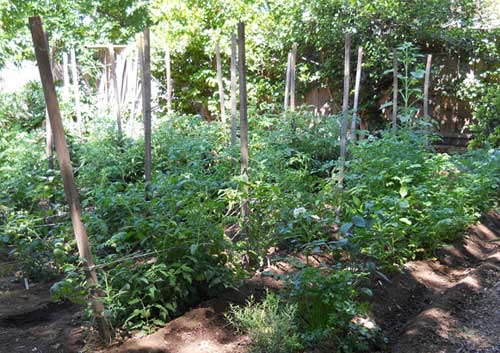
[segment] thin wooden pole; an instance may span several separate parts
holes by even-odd
[[[293,112],[295,111],[295,107],[296,83],[296,71],[297,49],[297,45],[295,42],[292,47],[291,57],[290,84],[290,111]]]
[[[291,63],[291,59],[292,53],[290,52],[289,51],[288,56],[286,71],[285,85],[284,102],[284,111],[286,112],[288,108],[289,104],[290,93],[290,77]]]
[[[237,113],[237,103],[236,99],[237,81],[237,43],[236,34],[232,32],[231,39],[231,141],[232,145],[236,145],[237,125],[236,119]]]
[[[49,115],[47,108],[46,110],[46,151],[48,168],[48,172],[51,174],[54,168],[53,155],[54,146],[53,139],[53,135]],[[50,64],[51,72],[53,76],[53,67],[52,58],[50,58],[50,50],[48,33],[45,32],[46,47],[48,48],[48,52]],[[67,55],[66,58],[67,60]]]
[[[172,88],[171,67],[171,63],[170,50],[168,46],[167,46],[165,50],[165,57],[166,73],[167,95],[167,110],[170,114],[172,111]]]
[[[248,168],[249,164],[248,141],[247,100],[246,75],[245,40],[245,26],[243,22],[238,22],[238,43],[239,69],[240,103],[240,140],[241,146],[240,150],[241,156],[241,173],[244,183],[244,192],[245,196],[242,201],[241,208],[243,220],[243,234],[248,235],[249,210],[248,197]]]
[[[111,79],[113,86],[113,93],[115,100],[115,111],[117,124],[118,134],[121,139],[122,135],[122,124],[121,120],[120,101],[116,71],[116,65],[115,54],[113,46],[108,46],[108,53],[110,60],[111,67],[110,68],[110,73]]]
[[[220,47],[218,43],[216,45],[216,61],[217,77],[219,96],[220,103],[221,121],[224,127],[225,126],[226,126],[225,103],[224,90],[223,84],[222,69],[221,57],[220,52]]]
[[[429,115],[429,92],[430,78],[431,68],[432,58],[432,54],[428,54],[430,55],[427,55],[427,59],[425,75],[424,86],[423,108],[424,119],[425,117],[426,119]]]
[[[98,285],[97,275],[95,269],[92,255],[85,226],[81,219],[81,207],[78,194],[74,180],[70,157],[67,145],[53,77],[51,70],[47,44],[43,32],[43,27],[40,17],[36,16],[28,18],[30,25],[35,52],[37,62],[44,93],[45,100],[54,135],[58,159],[62,177],[66,199],[69,205],[72,223],[75,236],[80,257],[84,262],[85,275],[89,286],[94,287]],[[98,300],[98,293],[92,288],[91,293],[93,308],[97,320],[99,331],[101,336],[106,342],[110,342],[111,336],[110,327],[103,315],[104,308],[102,302]]]
[[[393,99],[392,120],[392,130],[395,132],[397,128],[397,124],[398,104],[398,67],[397,50],[395,47],[393,50]]]
[[[80,100],[79,81],[77,67],[75,48],[71,48],[71,65],[73,85],[74,97],[75,111],[80,139],[83,139],[83,124],[80,106]]]
[[[344,81],[343,90],[343,97],[342,116],[341,125],[340,148],[339,165],[338,186],[340,194],[336,217],[339,222],[342,209],[343,185],[345,171],[346,149],[346,141],[348,126],[349,104],[350,76],[350,56],[351,38],[350,33],[346,32],[345,35]]]
[[[68,58],[68,54],[65,52],[63,52],[63,98],[65,102],[69,102],[70,98],[70,93],[69,89],[70,85],[69,79]]]
[[[362,61],[363,51],[362,47],[358,47],[357,63],[355,83],[354,99],[353,108],[353,112],[351,124],[351,132],[352,140],[355,141],[356,139],[356,131],[358,116],[358,108],[359,102],[360,86],[362,66]]]
[[[152,166],[151,155],[151,69],[150,65],[151,61],[150,54],[150,35],[149,28],[146,28],[143,33],[143,44],[141,48],[143,52],[142,85],[143,104],[144,124],[145,152],[145,196],[146,200],[150,200],[151,194]]]
[[[120,86],[120,95],[119,97],[120,107],[124,106],[124,110],[126,111],[126,94],[129,88],[128,87],[128,77],[130,70],[129,66],[130,66],[128,59],[124,56],[122,57],[123,63],[121,73],[121,78],[119,82]]]

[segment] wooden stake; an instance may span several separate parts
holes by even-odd
[[[393,99],[392,120],[392,130],[395,132],[397,128],[397,124],[398,102],[398,67],[397,50],[395,47],[393,50]]]
[[[74,94],[75,112],[76,116],[80,139],[83,139],[83,124],[80,106],[80,100],[79,83],[77,67],[75,50],[73,47],[71,50],[71,66],[72,72],[73,88]]]
[[[116,65],[115,54],[113,46],[108,46],[108,55],[110,59],[110,65],[111,63],[110,72],[111,79],[113,86],[113,93],[116,106],[115,107],[115,111],[117,123],[118,134],[120,139],[122,136],[122,124],[121,120],[120,101],[120,96],[118,88],[118,84],[116,72]]]
[[[343,183],[345,171],[346,149],[346,138],[348,127],[349,103],[350,77],[350,56],[351,38],[350,33],[345,33],[345,49],[344,72],[343,101],[341,126],[340,147],[339,166],[338,185],[340,196],[336,214],[337,221],[339,221],[342,209]]]
[[[170,114],[172,111],[172,86],[171,69],[170,48],[167,46],[165,50],[165,57],[166,73],[167,95],[167,110]]]
[[[431,68],[432,58],[432,54],[428,54],[427,57],[426,69],[425,74],[424,89],[423,106],[423,110],[424,118],[427,118],[429,115],[429,92],[430,78]]]
[[[285,86],[284,103],[284,111],[286,112],[288,108],[289,104],[290,88],[290,81],[291,59],[292,54],[293,53],[289,52],[288,56],[286,72]]]
[[[53,135],[49,115],[47,108],[46,111],[46,151],[48,167],[48,172],[51,174],[54,168],[53,157],[54,144],[53,141]],[[48,32],[45,32],[46,47],[48,48],[48,56],[50,51]],[[49,56],[50,65],[52,76],[53,74],[53,69],[52,58]],[[67,60],[67,55],[66,58]]]
[[[63,98],[65,102],[69,102],[70,98],[70,90],[69,92],[70,86],[69,77],[68,60],[68,56],[66,52],[63,52]]]
[[[243,220],[243,226],[242,233],[248,235],[249,210],[248,197],[248,168],[249,164],[248,141],[248,131],[247,108],[246,68],[245,49],[245,26],[243,22],[238,22],[238,36],[239,72],[240,94],[240,140],[241,146],[240,150],[241,156],[241,174],[245,183],[244,190],[245,197],[242,201],[241,208]]]
[[[357,63],[355,83],[354,101],[353,106],[353,112],[351,124],[351,132],[352,140],[355,141],[356,139],[356,131],[358,116],[358,107],[359,101],[360,85],[362,66],[362,59],[363,51],[362,47],[359,47],[358,50]]]
[[[232,32],[231,39],[231,99],[231,141],[232,145],[236,145],[237,125],[236,121],[237,109],[236,93],[237,87],[237,68],[236,70],[237,64],[237,43],[236,34]]]
[[[296,69],[297,49],[297,45],[295,42],[292,47],[291,57],[290,84],[290,111],[293,112],[295,111],[295,106],[296,74]]]
[[[145,28],[143,35],[143,44],[141,48],[143,52],[142,85],[143,104],[144,124],[145,152],[145,196],[146,200],[150,200],[151,194],[152,166],[151,155],[151,89],[150,44],[150,35],[149,28]]]
[[[222,67],[220,51],[220,47],[218,43],[216,45],[216,61],[217,77],[219,96],[220,101],[221,121],[224,127],[225,126],[226,126],[225,103],[224,90],[223,84],[222,71]]]
[[[75,183],[68,148],[66,142],[57,96],[49,59],[47,43],[44,37],[42,23],[40,17],[37,16],[28,18],[30,25],[34,47],[46,104],[53,131],[59,164],[63,181],[66,200],[69,206],[74,233],[80,257],[84,262],[84,266],[87,282],[90,287],[98,286],[98,282],[91,251],[85,227],[81,219],[81,207],[78,194]],[[102,302],[98,300],[97,290],[91,289],[91,295],[94,313],[97,321],[100,334],[102,338],[105,342],[110,342],[111,338],[110,327],[103,315],[104,308]]]

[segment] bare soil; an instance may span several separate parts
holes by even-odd
[[[469,228],[463,241],[444,247],[435,258],[407,263],[402,272],[385,279],[373,279],[372,318],[382,330],[388,344],[382,347],[374,347],[370,352],[417,353],[500,353],[500,213],[491,213],[480,223]],[[32,284],[30,289],[26,290],[13,274],[15,269],[2,264],[0,258],[0,353],[23,353],[27,352],[50,353],[88,352],[103,353],[243,353],[249,351],[250,343],[248,337],[234,332],[224,319],[224,315],[230,303],[243,304],[249,295],[261,296],[267,288],[275,288],[280,285],[268,277],[257,275],[246,283],[240,291],[231,291],[216,299],[209,301],[190,311],[149,335],[142,337],[128,337],[117,339],[110,347],[100,348],[88,336],[88,323],[82,318],[81,307],[63,302],[52,302],[48,284]]]

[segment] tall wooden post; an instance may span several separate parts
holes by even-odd
[[[357,63],[355,83],[354,99],[353,108],[353,112],[351,124],[351,136],[353,141],[357,140],[356,139],[356,129],[358,117],[358,109],[359,101],[360,85],[362,65],[362,58],[363,52],[362,47],[359,47],[358,50]]]
[[[393,99],[392,120],[392,130],[395,132],[397,128],[397,124],[398,102],[398,67],[397,50],[395,47],[393,50]]]
[[[249,210],[248,197],[248,168],[249,164],[248,141],[248,130],[247,107],[246,69],[245,48],[245,27],[244,23],[240,22],[238,24],[238,37],[239,73],[240,95],[240,140],[241,146],[240,150],[241,156],[241,174],[245,183],[244,190],[245,196],[242,202],[241,208],[243,220],[243,234],[248,235]]]
[[[53,155],[54,146],[53,139],[53,135],[49,115],[47,108],[46,111],[46,154],[47,156],[48,170],[51,174],[54,168]],[[51,72],[53,76],[53,67],[52,58],[50,58],[50,50],[48,33],[46,31],[44,34],[46,42],[46,47],[48,48],[48,52]]]
[[[59,164],[63,181],[66,200],[69,206],[74,233],[76,240],[80,258],[84,261],[84,266],[87,282],[89,286],[94,287],[98,285],[98,282],[91,251],[85,227],[81,219],[81,207],[78,194],[74,180],[70,157],[65,137],[59,106],[49,59],[47,44],[43,32],[42,22],[39,16],[29,18],[30,25],[36,58],[39,69],[46,104],[53,131]],[[106,342],[110,342],[111,336],[110,327],[103,315],[104,308],[102,302],[98,300],[98,294],[93,288],[91,292],[94,314],[95,314],[101,336]]]
[[[290,78],[291,62],[291,58],[292,54],[293,53],[289,52],[288,57],[286,71],[285,85],[284,102],[284,111],[286,112],[288,108],[289,104],[290,92]]]
[[[297,45],[295,42],[292,47],[291,58],[290,82],[290,111],[293,112],[295,111],[295,107],[296,81],[296,67],[297,49]]]
[[[343,98],[342,115],[341,126],[340,147],[339,166],[338,185],[340,196],[336,214],[337,221],[339,221],[342,209],[343,189],[343,184],[345,172],[346,148],[346,141],[348,126],[349,104],[350,76],[350,56],[351,38],[350,33],[346,32],[345,35],[344,81],[343,90]]]
[[[65,102],[69,102],[70,98],[70,95],[69,91],[70,87],[69,77],[68,60],[68,56],[66,52],[63,52],[62,57],[63,55],[63,98]]]
[[[237,125],[236,121],[237,109],[236,93],[237,87],[237,43],[236,34],[232,32],[231,39],[231,69],[230,67],[231,75],[231,144],[236,145]]]
[[[424,84],[423,110],[424,118],[427,118],[429,115],[429,93],[430,77],[432,58],[432,54],[428,54],[430,55],[427,55],[427,59]]]
[[[143,52],[142,85],[143,106],[144,124],[145,152],[145,196],[146,200],[150,200],[151,194],[152,166],[151,155],[151,69],[150,62],[151,64],[150,51],[150,35],[149,28],[145,28],[143,35],[143,44],[141,48]]]
[[[76,116],[80,139],[83,139],[83,124],[80,106],[80,102],[79,81],[77,68],[75,48],[71,48],[71,65],[73,85],[74,96],[75,112]]]
[[[223,126],[226,126],[225,103],[224,90],[223,84],[222,71],[221,57],[220,52],[220,47],[218,43],[216,45],[216,61],[217,77],[219,96],[220,103],[221,119]]]
[[[166,70],[167,98],[167,109],[168,113],[172,113],[172,88],[171,67],[170,48],[167,46],[165,50],[165,60]]]
[[[115,111],[117,123],[118,134],[121,139],[122,136],[122,124],[121,120],[120,101],[120,93],[118,89],[118,84],[116,70],[116,64],[114,48],[111,44],[108,47],[108,54],[110,61],[110,73],[111,79],[113,86],[113,92],[115,104]]]

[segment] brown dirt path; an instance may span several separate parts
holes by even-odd
[[[403,273],[392,278],[391,283],[379,283],[375,291],[374,317],[389,341],[389,346],[380,351],[398,353],[500,353],[500,213],[492,213],[481,223],[469,228],[468,233],[463,242],[445,247],[439,253],[437,259],[411,262],[406,265]]]

